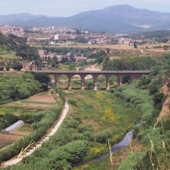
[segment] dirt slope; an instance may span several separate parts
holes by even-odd
[[[158,119],[161,120],[166,120],[170,118],[170,91],[168,90],[168,86],[167,86],[169,82],[170,81],[166,81],[162,89],[162,91],[167,97],[164,103]]]

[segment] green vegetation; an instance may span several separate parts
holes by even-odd
[[[51,109],[39,112],[35,114],[26,113],[20,116],[21,119],[28,123],[28,122],[32,124],[33,132],[29,135],[25,137],[11,145],[0,151],[0,162],[7,160],[20,153],[22,149],[27,147],[31,141],[36,141],[40,139],[46,132],[51,126],[54,122],[59,116],[61,111],[61,108],[55,109],[57,108],[53,108]]]
[[[102,154],[108,152],[107,141],[109,138],[112,143],[118,142],[122,137],[134,124],[142,116],[135,109],[122,100],[117,98],[112,94],[107,92],[97,91],[88,91],[84,92],[76,91],[66,95],[67,100],[72,104],[70,111],[69,116],[64,122],[57,133],[48,141],[39,149],[29,157],[25,158],[23,162],[18,165],[6,169],[11,169],[11,168],[19,170],[20,169],[55,169],[60,170],[67,169],[69,170],[73,166],[82,161],[97,157]],[[46,153],[46,158],[41,156]],[[77,108],[74,106],[77,105]]]
[[[23,60],[30,60],[28,61],[34,60],[38,60],[39,58],[38,52],[37,48],[31,47],[27,46],[29,45],[23,44],[19,46],[18,46],[16,50],[16,56],[18,56],[22,57]]]
[[[15,52],[20,45],[22,45],[26,44],[26,38],[23,38],[17,37],[13,35],[9,35],[8,37],[0,33],[0,59],[13,59],[17,58],[15,54]]]
[[[18,44],[20,44],[23,40],[22,38],[18,38],[14,36],[11,35],[8,37],[4,35],[3,36],[0,32],[0,61],[4,61],[8,59],[9,60],[13,59],[17,59],[17,56],[15,55],[15,51]]]
[[[17,71],[19,71],[23,68],[22,64],[18,61],[15,61],[12,66],[13,69]]]
[[[36,74],[26,73],[20,76],[16,75],[12,76],[1,76],[0,79],[0,104],[1,104],[14,100],[23,99],[42,91],[47,89],[49,78],[47,75],[42,75]]]
[[[27,100],[23,100],[19,102],[26,103],[35,104],[39,104],[52,105],[57,103],[46,102],[32,101]]]
[[[17,44],[22,44],[26,43],[26,39],[24,38],[20,38],[13,35],[9,35],[8,37],[0,33],[0,47],[4,49],[9,49],[7,50],[12,49],[10,50],[15,49],[17,49],[15,48],[19,45]]]
[[[122,163],[121,166],[117,169],[120,170],[126,170],[124,169],[129,170],[131,170],[137,168],[138,168],[138,169],[142,167],[136,167],[136,166],[139,162],[140,161],[144,158],[145,154],[146,153],[141,153],[143,152],[139,153],[130,153],[127,160]]]
[[[11,113],[9,113],[2,115],[0,113],[0,130],[2,130],[7,127],[19,120],[19,117]]]
[[[162,105],[164,101],[163,93],[160,93],[162,87],[165,80],[165,76],[162,71],[155,72],[153,68],[150,76],[142,77],[138,83],[129,85],[125,85],[116,89],[115,93],[123,98],[129,102],[133,103],[139,109],[144,113],[142,119],[142,125],[139,127],[135,127],[134,130],[135,136],[137,136],[138,142],[147,149],[145,152],[134,152],[129,155],[127,159],[123,162],[119,168],[121,170],[125,168],[133,170],[134,169],[139,169],[143,170],[148,169],[155,170],[153,169],[158,169],[162,170],[170,168],[169,161],[170,150],[169,145],[169,135],[170,131],[169,126],[169,120],[161,121],[158,118]],[[159,64],[161,69],[165,70],[167,76],[168,69],[170,69],[170,63],[169,65],[170,58],[168,53],[161,58],[161,60]],[[132,94],[136,93],[136,97]],[[140,93],[143,94],[140,97]],[[139,96],[141,99],[143,100],[139,100]],[[164,64],[160,63],[163,61]],[[146,95],[148,95],[148,99]]]
[[[102,170],[106,168],[106,166],[108,170],[112,170],[121,169],[119,170],[127,169],[131,170],[135,169],[139,169],[144,170],[149,169],[153,170],[158,169],[162,170],[170,168],[169,161],[170,152],[169,143],[169,120],[163,121],[157,121],[158,116],[162,107],[165,98],[161,92],[161,89],[166,79],[169,79],[170,59],[170,55],[168,54],[162,56],[158,62],[158,66],[151,69],[151,74],[147,76],[143,76],[139,81],[134,82],[130,84],[125,84],[116,88],[111,90],[116,96],[120,97],[131,105],[136,106],[137,110],[141,112],[142,117],[140,126],[134,126],[133,129],[134,137],[138,136],[137,137],[134,143],[130,147],[131,149],[127,159],[121,164],[120,158],[126,151],[119,152],[114,156],[112,157],[113,161],[112,165],[109,158],[97,163],[86,164],[74,169],[79,170]],[[137,149],[140,151],[133,151],[133,147],[137,148],[138,147],[140,148],[141,145],[143,149]],[[109,132],[103,134],[103,138],[107,133],[109,136]],[[162,69],[163,71],[159,71]]]
[[[156,62],[157,61],[153,59],[148,57],[136,57],[138,58],[129,59],[131,60],[127,59],[114,59],[114,61],[105,60],[105,61],[103,65],[103,70],[148,70],[152,67],[155,66]]]

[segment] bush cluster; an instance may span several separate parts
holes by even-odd
[[[33,75],[29,73],[26,73],[21,76],[13,75],[15,76],[10,76],[0,77],[0,104],[2,104],[6,102],[8,102],[12,100],[24,99],[39,92],[43,91],[41,84],[37,81],[35,80]]]

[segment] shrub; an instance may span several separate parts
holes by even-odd
[[[155,105],[160,104],[161,104],[163,99],[164,95],[163,93],[156,93],[155,95],[154,93],[153,100]]]
[[[59,129],[57,133],[54,137],[51,138],[51,143],[53,143],[54,145],[54,143],[58,145],[58,146],[62,146],[73,140],[73,136],[71,134],[71,129],[67,128],[67,126],[63,126],[60,128]]]
[[[57,163],[53,164],[50,165],[51,169],[56,170],[71,170],[72,168],[69,162],[65,160],[59,160],[61,161],[57,161],[55,162]]]
[[[81,133],[89,131],[93,131],[93,128],[91,124],[82,124],[78,126],[78,132]]]
[[[69,119],[65,121],[65,125],[69,128],[77,128],[80,122],[80,121],[73,119]]]
[[[74,106],[77,106],[77,102],[74,100],[70,100],[72,99],[68,100],[69,103]]]
[[[18,61],[14,62],[14,64],[12,66],[13,69],[19,71],[23,68],[22,64],[19,62]]]
[[[158,92],[158,88],[155,84],[151,84],[149,88],[149,92],[150,94],[154,94]]]
[[[19,117],[15,115],[11,114],[6,114],[0,117],[0,130],[1,130],[9,126],[19,120]]]
[[[138,165],[142,160],[146,154],[143,152],[137,152],[135,153],[130,153],[127,159],[124,161],[122,163],[118,169],[119,170],[136,170],[138,166],[139,169]]]
[[[96,134],[96,141],[100,143],[107,143],[108,141],[112,136],[111,132],[108,130],[104,130]]]
[[[78,141],[74,141],[69,143],[64,146],[64,152],[65,150],[68,154],[69,155],[67,160],[72,164],[74,164],[80,162],[82,160],[83,156],[85,156],[88,150],[88,141],[84,140],[76,140]]]

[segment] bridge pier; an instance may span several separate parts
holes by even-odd
[[[59,76],[55,75],[54,74],[55,80],[55,84],[57,89],[58,87],[58,80]]]
[[[123,83],[123,77],[119,76],[119,85],[122,85]]]
[[[81,76],[81,90],[84,90],[84,86],[85,82],[84,84],[85,78],[85,76]]]
[[[106,76],[106,91],[110,90],[110,76]]]
[[[93,76],[94,86],[94,90],[97,90],[97,76]]]
[[[70,78],[73,78],[69,76],[68,79],[68,90],[71,90],[72,88],[72,79]]]

